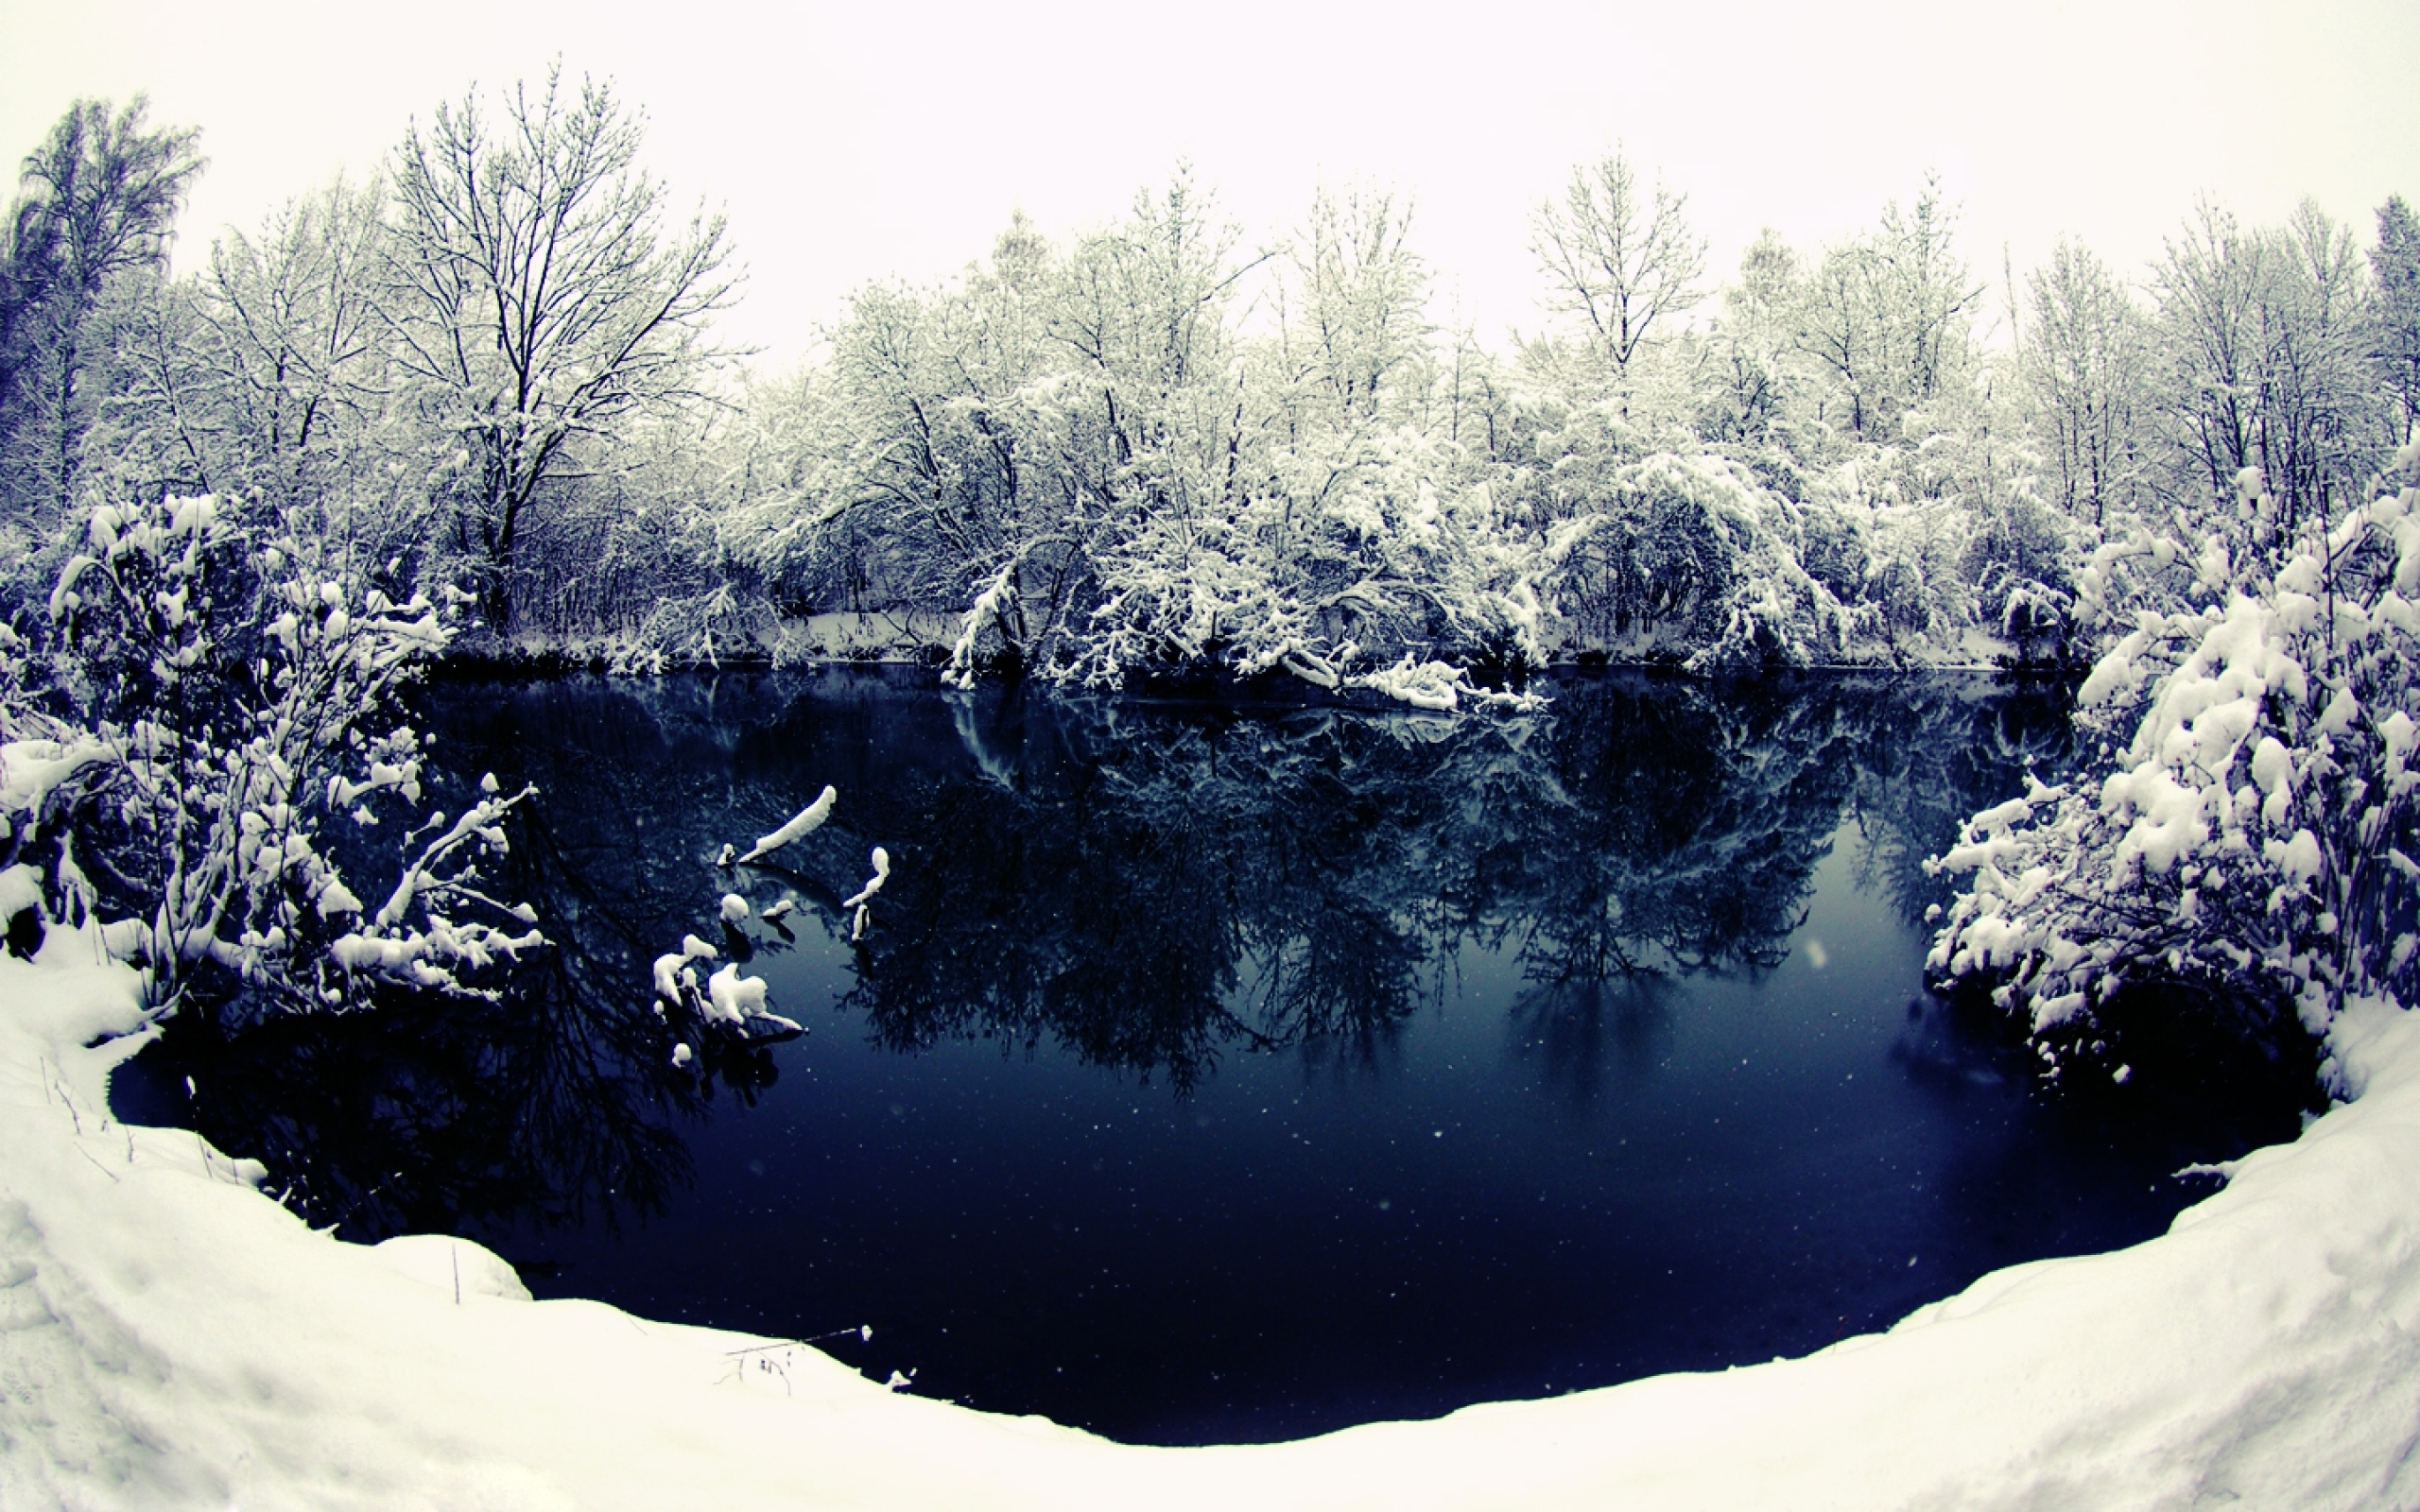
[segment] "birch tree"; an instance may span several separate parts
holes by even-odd
[[[107,100],[77,100],[23,164],[20,194],[0,234],[0,503],[37,517],[37,532],[64,517],[70,506],[95,398],[87,371],[95,354],[88,326],[112,280],[163,264],[173,220],[201,165],[193,129],[147,127],[147,101],[139,94],[113,112]]]

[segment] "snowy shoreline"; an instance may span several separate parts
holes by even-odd
[[[145,1043],[130,970],[99,962],[91,932],[54,928],[38,962],[0,961],[0,1506],[93,1508],[269,1507],[1108,1506],[2184,1507],[2208,1502],[2292,1508],[2420,1506],[2420,1022],[2377,1003],[2348,1007],[2330,1040],[2341,1083],[2362,1093],[2316,1121],[2300,1140],[2238,1161],[2227,1188],[2181,1214],[2167,1236],[2112,1254],[2032,1263],[1993,1274],[1894,1327],[1803,1358],[1713,1374],[1661,1377],[1547,1400],[1473,1407],[1433,1422],[1373,1424],[1293,1444],[1185,1450],[1118,1446],[1069,1429],[894,1394],[816,1351],[640,1320],[596,1302],[527,1302],[509,1269],[475,1246],[426,1239],[371,1249],[315,1233],[251,1186],[259,1167],[226,1158],[187,1131],[128,1127],[108,1117],[108,1071]]]

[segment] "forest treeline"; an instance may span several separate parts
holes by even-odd
[[[459,605],[455,651],[563,654],[622,666],[916,644],[961,677],[994,664],[1099,686],[1178,666],[1448,696],[1461,676],[1600,656],[1715,667],[2088,660],[2100,553],[2219,532],[2277,554],[2363,494],[2420,418],[2420,224],[2399,198],[2357,230],[2307,204],[2283,226],[2249,226],[2213,203],[2193,207],[2150,269],[2119,270],[2072,241],[1991,299],[1957,248],[1955,208],[1929,180],[1844,241],[1797,249],[1769,232],[1721,278],[1677,192],[1618,151],[1578,166],[1530,224],[1543,331],[1495,345],[1436,322],[1410,205],[1381,191],[1324,192],[1275,240],[1252,243],[1182,169],[1114,224],[1058,238],[1018,217],[954,280],[868,284],[838,311],[811,360],[784,374],[753,369],[715,326],[740,291],[721,218],[684,210],[641,162],[641,117],[605,84],[555,76],[486,98],[468,94],[413,124],[372,176],[306,193],[172,275],[166,249],[202,161],[194,130],[152,124],[142,103],[77,102],[25,161],[0,258],[0,585],[15,633],[39,640],[57,579],[99,508],[209,493],[234,526],[309,541],[389,599]]]
[[[1435,322],[1408,205],[1377,191],[1322,192],[1278,241],[1252,246],[1182,170],[1113,224],[1056,241],[1019,216],[955,280],[860,289],[803,368],[769,376],[717,334],[739,289],[724,222],[681,207],[641,163],[641,120],[606,84],[542,79],[415,122],[372,177],[307,194],[176,275],[164,254],[201,161],[195,132],[79,101],[26,161],[0,257],[0,889],[16,950],[52,922],[95,921],[159,1006],[244,993],[310,1012],[424,991],[492,997],[514,960],[549,943],[535,908],[509,896],[510,824],[531,792],[435,766],[395,691],[436,657],[573,658],[622,668],[899,650],[928,657],[961,689],[991,668],[1096,688],[1176,670],[1359,690],[1428,707],[1537,704],[1496,676],[1592,657],[1728,672],[1809,664],[2090,663],[2075,696],[2090,768],[1977,812],[1932,870],[1966,878],[1939,917],[1931,971],[1980,982],[2029,1022],[2048,1074],[2103,1064],[2137,987],[2275,1031],[2420,991],[2420,224],[2399,198],[2357,230],[2308,203],[2276,227],[2198,204],[2148,269],[2127,274],[2070,241],[1992,302],[1957,249],[1954,208],[1929,180],[1855,236],[1803,249],[1766,233],[1720,281],[1680,194],[1616,152],[1578,165],[1528,225],[1547,325],[1498,349]]]

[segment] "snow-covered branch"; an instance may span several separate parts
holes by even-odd
[[[2198,576],[2211,599],[2199,608],[2139,610],[2135,627],[2101,658],[2079,693],[2084,718],[2114,741],[2106,769],[2095,780],[2044,787],[1975,816],[1938,867],[1973,877],[1946,913],[1928,964],[1944,976],[1988,976],[2004,1005],[2026,1011],[2035,1037],[2083,1043],[2097,1014],[2129,985],[2156,980],[2191,982],[2291,1008],[2315,1035],[2351,997],[2382,992],[2407,1002],[2420,994],[2420,812],[2413,803],[2420,663],[2420,447],[2407,447],[2386,491],[2309,536],[2270,577],[2225,573],[2222,551]]]
[[[498,902],[484,887],[477,861],[505,851],[505,817],[529,792],[500,796],[493,779],[458,820],[424,823],[382,907],[367,918],[336,836],[377,826],[379,806],[422,799],[419,736],[398,719],[395,696],[448,637],[441,613],[424,598],[393,599],[368,575],[282,534],[267,538],[205,497],[97,507],[50,594],[60,644],[78,670],[78,713],[67,739],[11,742],[0,791],[10,827],[9,857],[38,860],[54,919],[90,910],[125,915],[103,932],[113,952],[143,966],[153,1003],[165,1009],[185,998],[199,971],[218,971],[287,1007],[346,1006],[379,981],[466,991],[480,971],[544,942],[527,909]],[[78,851],[105,879],[95,885]]]

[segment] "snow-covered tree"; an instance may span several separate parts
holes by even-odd
[[[1806,528],[1798,504],[1762,486],[1746,469],[1719,455],[1658,453],[1621,469],[1588,507],[1556,527],[1546,552],[1553,600],[1563,617],[1576,621],[1591,645],[1674,657],[1693,669],[1751,668],[1839,660],[1857,634],[1858,620],[1850,608],[1805,568]]]
[[[2420,221],[2400,196],[2392,196],[2377,211],[2377,238],[2369,257],[2377,303],[2378,362],[2401,407],[2402,440],[2407,442],[2420,426]]]
[[[2114,273],[2085,247],[2063,239],[2048,264],[2031,273],[2027,307],[2017,347],[2017,366],[2040,427],[2056,504],[2068,517],[2100,529],[2133,515],[2149,463],[2151,333],[2147,318]]]
[[[1303,365],[1305,384],[1347,422],[1390,417],[1399,422],[1426,397],[1431,382],[1431,343],[1426,310],[1429,283],[1426,266],[1407,244],[1412,212],[1397,206],[1394,196],[1371,190],[1339,194],[1323,189],[1315,194],[1310,213],[1296,240],[1291,259],[1299,299],[1284,332],[1288,355]]]
[[[2066,783],[2044,784],[1974,816],[1941,866],[1973,879],[1947,912],[1929,961],[1937,973],[1993,981],[2000,1003],[2024,1014],[2049,1062],[2103,1046],[2096,1027],[2121,992],[2147,983],[2182,984],[2212,1003],[2288,1012],[2316,1035],[2348,999],[2376,992],[2409,1002],[2420,986],[2415,807],[2420,611],[2411,597],[2420,579],[2420,449],[2407,446],[2378,495],[2322,526],[2309,519],[2283,558],[2214,534],[2190,554],[2170,544],[2161,555],[2193,564],[2189,603],[2168,613],[2145,610],[2079,690],[2082,719],[2106,742],[2100,771]]]
[[[2243,500],[2266,500],[2271,515],[2240,522],[2282,562],[2311,522],[2332,518],[2384,463],[2388,442],[2386,403],[2368,353],[2374,344],[2363,270],[2348,232],[2308,201],[2284,228],[2248,229],[2215,204],[2202,204],[2182,236],[2170,242],[2154,276],[2164,366],[2161,412],[2169,439],[2168,490],[2174,507],[2192,512],[2202,501],[2237,501],[2236,480],[2248,469],[2258,469],[2264,487]]]
[[[383,565],[385,590],[408,598],[425,542],[428,512],[422,473],[406,466],[413,441],[394,402],[388,334],[370,309],[370,272],[383,238],[383,190],[338,181],[275,210],[250,234],[231,229],[215,241],[208,268],[180,280],[129,279],[104,306],[112,342],[107,382],[86,446],[90,492],[103,500],[211,494],[250,527],[305,530]]]
[[[1028,249],[1014,226],[1001,240],[1007,266],[974,271],[959,289],[921,291],[879,284],[860,292],[832,340],[831,384],[822,390],[822,434],[810,438],[821,497],[806,503],[826,534],[872,543],[872,555],[856,557],[859,573],[879,573],[879,591],[910,602],[967,602],[982,578],[1056,531],[1074,501],[1039,424],[1056,352],[1045,334],[1048,306],[1037,284],[1048,264],[1017,257]],[[1011,644],[1021,646],[1027,637],[1011,623]]]
[[[1813,452],[1804,434],[1812,416],[1806,397],[1813,380],[1798,343],[1798,310],[1805,275],[1797,253],[1768,226],[1743,253],[1736,280],[1723,289],[1720,310],[1703,345],[1695,380],[1695,426],[1707,441],[1730,449],[1760,467],[1773,483],[1796,482],[1796,464]]]
[[[386,331],[373,301],[385,247],[388,191],[382,180],[355,185],[340,179],[271,213],[252,235],[230,228],[213,245],[208,270],[198,280],[204,364],[215,389],[218,458],[203,487],[228,494],[257,495],[290,507],[321,500],[389,505],[381,513],[414,515],[410,501],[378,486],[403,445],[390,398],[394,371]]]
[[[82,442],[99,397],[90,369],[109,356],[107,334],[90,327],[113,282],[159,270],[173,220],[201,166],[193,129],[149,127],[147,99],[139,95],[113,112],[107,100],[76,101],[22,165],[19,194],[0,232],[0,514],[14,540],[11,555],[47,535],[70,516],[84,455]]]
[[[511,572],[531,515],[546,508],[564,480],[621,466],[616,443],[630,425],[704,405],[727,352],[715,341],[710,319],[735,293],[722,216],[700,212],[680,227],[667,224],[666,188],[638,163],[643,122],[604,82],[584,79],[575,93],[556,67],[541,87],[515,86],[493,123],[475,94],[439,108],[425,129],[414,125],[393,157],[394,225],[381,269],[378,307],[395,336],[394,359],[427,437],[433,489],[449,513],[449,541],[474,578],[489,626],[502,631],[511,619]]]
[[[1826,373],[1834,393],[1835,428],[1862,442],[1901,438],[1907,415],[1931,404],[1961,376],[1971,354],[1970,318],[1980,290],[1953,247],[1955,213],[1935,180],[1927,180],[1910,211],[1889,202],[1876,231],[1828,248],[1808,276],[1800,297],[1800,346]]]
[[[1680,321],[1701,300],[1706,243],[1686,223],[1686,196],[1658,182],[1649,194],[1625,151],[1618,146],[1594,163],[1575,166],[1562,196],[1542,205],[1532,217],[1531,249],[1550,281],[1549,308],[1578,320],[1591,348],[1610,367],[1616,404],[1627,419],[1639,362],[1651,340],[1675,335]]]

